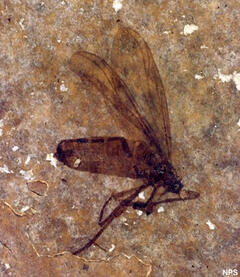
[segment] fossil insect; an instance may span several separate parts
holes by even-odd
[[[101,92],[106,104],[114,108],[118,115],[140,131],[142,135],[142,140],[130,140],[123,137],[97,137],[62,140],[58,145],[55,155],[60,162],[75,170],[126,177],[137,179],[142,179],[142,184],[136,188],[112,194],[102,207],[98,222],[100,229],[85,245],[72,253],[76,255],[93,245],[109,224],[129,207],[143,211],[148,215],[152,213],[156,205],[169,202],[191,200],[199,197],[199,193],[188,190],[183,190],[183,185],[177,176],[171,162],[171,138],[167,102],[161,78],[149,47],[142,37],[133,29],[119,25],[114,37],[111,55],[111,67],[106,61],[94,54],[84,51],[77,52],[70,58],[70,68],[83,80],[87,81]],[[151,194],[145,202],[136,200],[138,194],[151,187]],[[119,201],[119,203],[108,216],[104,216],[104,211],[111,200]],[[172,193],[178,196],[174,198],[161,199],[161,195]]]

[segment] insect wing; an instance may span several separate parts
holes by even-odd
[[[117,110],[119,114],[132,124],[143,133],[146,138],[153,144],[159,148],[159,153],[163,154],[156,140],[151,127],[149,124],[141,114],[139,108],[128,87],[124,82],[118,75],[113,68],[108,65],[104,60],[94,54],[84,51],[79,51],[72,56],[70,60],[70,66],[71,70],[77,74],[82,80],[86,80],[93,84],[102,94],[105,99],[105,101],[108,105],[110,104]]]
[[[141,116],[151,127],[148,131],[148,137],[163,153],[166,158],[170,160],[171,150],[171,145],[170,128],[167,102],[161,78],[150,49],[142,37],[135,31],[130,28],[119,25],[114,38],[111,55],[111,64],[118,74],[126,83],[129,89],[126,93],[131,93],[132,100],[136,105]]]
[[[55,155],[58,160],[66,165],[71,168],[81,171],[87,171],[93,173],[97,173],[117,176],[121,177],[138,178],[135,170],[134,169],[134,162],[133,151],[135,143],[127,140],[122,137],[96,137],[94,138],[84,138],[64,140],[58,144],[57,151]]]

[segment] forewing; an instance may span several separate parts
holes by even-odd
[[[122,116],[142,132],[151,144],[154,144],[158,149],[159,153],[163,155],[163,154],[154,135],[154,131],[152,130],[151,126],[141,113],[137,103],[136,104],[135,98],[125,83],[118,75],[113,68],[108,65],[104,60],[94,54],[84,51],[79,51],[72,56],[70,60],[70,67],[72,71],[79,75],[81,79],[86,80],[93,84],[102,94],[107,104],[111,104],[118,112]]]
[[[81,171],[87,171],[93,173],[112,175],[121,177],[138,178],[136,171],[134,166],[137,161],[134,160],[133,153],[134,143],[125,139],[122,137],[96,137],[94,138],[84,138],[64,140],[59,143],[56,151],[55,156],[60,162],[62,162],[69,167]]]
[[[118,74],[126,83],[131,93],[131,96],[134,102],[137,103],[139,113],[151,127],[149,135],[152,141],[154,141],[162,151],[166,158],[170,159],[171,149],[170,127],[167,102],[161,78],[149,47],[142,37],[135,31],[130,28],[119,25],[114,38],[111,55],[111,64]]]

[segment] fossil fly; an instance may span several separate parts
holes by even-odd
[[[94,244],[110,223],[130,207],[143,211],[148,215],[152,213],[156,205],[169,202],[191,200],[199,197],[199,193],[188,190],[183,190],[183,185],[177,176],[171,162],[171,137],[167,102],[162,81],[149,46],[136,30],[119,24],[115,33],[111,53],[110,64],[95,54],[80,50],[70,58],[70,69],[83,80],[88,82],[100,92],[106,104],[112,106],[121,119],[128,121],[133,127],[138,129],[142,135],[142,140],[132,140],[121,137],[98,137],[71,139],[62,140],[58,145],[55,155],[59,161],[72,169],[94,173],[112,175],[137,179],[142,179],[142,184],[135,188],[112,194],[102,207],[98,222],[100,229],[85,245],[71,252],[77,255]],[[120,202],[108,216],[104,217],[105,208],[112,199]],[[151,187],[151,193],[145,202],[136,200],[139,193]],[[177,197],[165,199],[155,199],[160,187],[161,191],[160,196],[169,193],[177,194]]]

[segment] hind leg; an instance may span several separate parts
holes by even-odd
[[[98,223],[101,227],[103,225],[104,219],[103,221],[104,211],[106,207],[112,199],[113,200],[120,200],[124,197],[132,193],[137,190],[137,188],[133,188],[128,190],[127,190],[116,193],[113,193],[109,198],[104,204],[100,212],[99,219],[98,218]]]

